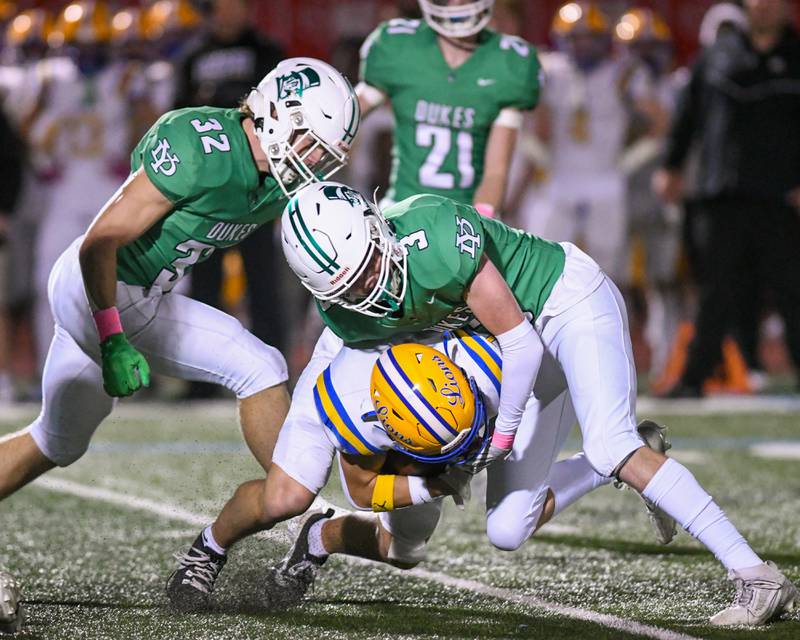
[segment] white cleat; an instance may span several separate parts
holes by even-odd
[[[642,496],[645,505],[658,542],[663,545],[670,543],[677,533],[676,521],[664,511],[657,507],[648,499]],[[637,427],[638,434],[649,448],[664,455],[671,447],[671,443],[666,439],[666,428],[650,420],[642,420]]]
[[[23,609],[20,602],[21,596],[19,585],[11,574],[0,568],[0,634],[13,634],[20,631],[23,619]]]
[[[746,625],[751,626],[761,625],[784,613],[791,612],[800,605],[800,596],[796,587],[777,568],[773,562],[767,562],[757,566],[736,571],[730,570],[728,577],[734,582],[736,589],[733,604],[715,615],[710,619],[711,624],[718,626]]]

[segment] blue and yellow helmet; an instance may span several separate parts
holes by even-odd
[[[399,451],[417,460],[428,463],[449,462],[454,463],[471,459],[479,452],[489,436],[485,406],[474,379],[470,378],[444,354],[428,346],[408,343],[394,346],[379,357],[373,368],[370,387],[371,398],[379,420]]]

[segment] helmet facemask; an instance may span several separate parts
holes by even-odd
[[[309,58],[292,58],[281,62],[251,91],[245,102],[254,123],[255,133],[266,157],[270,173],[286,196],[290,197],[307,185],[327,179],[346,164],[351,143],[358,129],[360,118],[357,98],[348,80],[327,63]]]
[[[478,33],[491,21],[494,0],[476,0],[463,4],[452,5],[449,0],[419,0],[420,7],[428,25],[441,35],[450,38],[466,38]]]
[[[352,277],[348,279],[342,290],[328,298],[343,307],[373,317],[383,317],[398,311],[404,298],[407,285],[407,265],[406,252],[395,240],[392,232],[375,204],[371,204],[372,211],[365,215],[365,225],[367,226],[369,239],[363,259]],[[377,277],[373,286],[366,292],[362,291],[360,285],[377,273]]]
[[[326,180],[347,164],[349,147],[345,142],[339,141],[335,146],[327,143],[309,127],[303,115],[302,107],[298,106],[290,111],[291,133],[286,140],[270,143],[265,149],[271,174],[287,197],[290,197],[304,187],[315,182]],[[263,130],[263,119],[257,119],[255,125],[256,131]],[[316,154],[320,156],[316,159],[312,160]]]

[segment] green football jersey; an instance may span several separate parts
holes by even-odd
[[[174,204],[174,208],[140,237],[118,250],[118,279],[126,283],[148,287],[155,285],[167,292],[197,263],[207,259],[215,249],[229,247],[241,242],[263,224],[279,217],[287,200],[274,178],[259,173],[241,122],[243,115],[236,109],[198,107],[176,110],[164,114],[142,138],[131,155],[131,170],[135,171],[142,167],[153,184]]]
[[[388,95],[395,117],[392,172],[387,198],[396,201],[421,193],[434,193],[471,204],[484,172],[484,157],[491,126],[501,110],[505,108],[528,110],[537,106],[540,88],[540,66],[535,48],[523,39],[485,29],[479,36],[479,45],[464,64],[454,69],[448,66],[437,43],[437,34],[424,21],[397,19],[381,24],[362,45],[360,79]]]
[[[407,248],[408,283],[399,313],[378,319],[335,305],[317,304],[324,321],[348,346],[367,347],[386,342],[404,335],[432,330],[445,331],[469,325],[479,326],[465,302],[466,292],[478,269],[482,255],[486,255],[500,271],[522,309],[537,317],[564,269],[565,253],[560,245],[507,226],[501,222],[480,216],[473,207],[441,196],[425,194],[409,198],[387,208],[384,213],[394,228],[399,242]]]

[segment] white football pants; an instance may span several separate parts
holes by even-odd
[[[162,294],[155,286],[149,290],[117,282],[117,305],[126,334],[133,345],[146,357],[152,372],[184,379],[216,383],[226,387],[241,399],[286,381],[287,371],[285,360],[278,350],[263,343],[250,333],[234,318],[216,309],[176,293]],[[28,427],[32,437],[44,455],[59,466],[69,465],[84,454],[95,430],[113,408],[115,402],[103,389],[100,352],[97,333],[85,293],[78,257],[78,250],[82,238],[77,238],[55,264],[48,283],[48,295],[55,323],[55,334],[49,348],[42,379],[43,398],[41,415]]]
[[[502,549],[516,549],[533,533],[542,511],[548,488],[547,480],[557,456],[576,418],[580,426],[584,452],[589,463],[600,476],[610,477],[621,463],[644,444],[637,434],[635,413],[636,379],[624,302],[616,286],[606,277],[585,297],[561,310],[559,298],[574,298],[581,279],[595,283],[589,258],[570,247],[565,273],[535,323],[548,353],[555,357],[562,370],[568,393],[560,389],[558,379],[546,373],[544,364],[514,443],[511,457],[488,468],[487,491],[487,534],[492,543]]]

